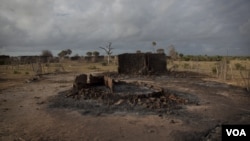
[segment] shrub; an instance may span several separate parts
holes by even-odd
[[[184,62],[183,66],[186,70],[187,69],[191,66],[189,64],[185,63]]]
[[[59,68],[56,68],[55,67],[54,72],[57,73],[61,72]]]
[[[16,74],[20,74],[21,72],[14,70],[14,72],[12,73]]]
[[[190,58],[192,57],[188,56],[184,56],[184,61],[190,61]]]
[[[212,73],[215,74],[217,73],[216,67],[212,67]]]
[[[236,63],[235,66],[236,70],[244,70],[246,68],[239,63]]]
[[[26,75],[30,74],[28,73],[30,72],[25,72]]]
[[[103,66],[107,66],[107,62],[102,62],[101,65]]]
[[[62,67],[62,64],[58,63],[54,64],[54,67]]]
[[[88,69],[97,69],[97,67],[95,66],[89,66]]]
[[[174,64],[173,67],[177,69],[179,66],[178,64]]]

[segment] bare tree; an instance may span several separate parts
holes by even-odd
[[[112,50],[115,49],[111,47],[112,43],[113,42],[108,42],[108,46],[107,44],[106,47],[99,47],[104,50],[108,57],[108,65],[110,61],[110,57],[112,53]]]

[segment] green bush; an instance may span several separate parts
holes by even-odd
[[[102,62],[101,65],[103,66],[107,66],[107,62]]]
[[[182,57],[184,58],[184,61],[190,61],[191,59],[190,58],[192,57],[186,56]]]
[[[236,70],[245,70],[245,67],[240,64],[241,63],[236,63],[235,66]]]
[[[14,72],[12,73],[17,74],[21,74],[21,72],[14,70]]]
[[[212,67],[212,73],[215,74],[217,73],[216,67]]]

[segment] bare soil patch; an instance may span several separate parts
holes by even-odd
[[[66,74],[50,74],[42,76],[42,79],[36,82],[18,84],[0,91],[0,140],[72,140],[193,140],[220,140],[220,125],[225,123],[230,124],[250,124],[250,95],[243,89],[222,83],[207,80],[207,76],[186,73],[154,76],[120,76],[120,79],[132,82],[137,81],[147,82],[149,84],[157,85],[163,88],[166,95],[169,99],[170,105],[160,108],[146,108],[142,105],[138,104],[134,104],[130,105],[126,102],[121,102],[121,97],[115,98],[111,105],[105,103],[106,101],[99,102],[98,99],[87,99],[81,98],[79,99],[71,97],[67,98],[65,97],[72,87],[75,74],[68,73]],[[185,102],[177,102],[176,99],[183,99]]]

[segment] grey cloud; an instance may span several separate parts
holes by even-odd
[[[240,28],[239,28],[241,33],[246,36],[250,37],[250,18],[247,22],[240,26]],[[250,39],[250,38],[249,37],[249,39]]]
[[[111,41],[116,49],[115,53],[130,52],[135,52],[136,50],[151,51],[151,41],[157,41],[158,47],[167,49],[167,45],[174,44],[179,51],[188,54],[223,54],[223,49],[228,48],[235,51],[235,45],[240,47],[235,52],[235,55],[247,55],[249,46],[249,24],[250,2],[247,0],[202,0],[185,0],[181,1],[171,0],[159,0],[155,1],[147,0],[84,0],[39,0],[35,1],[31,0],[24,0],[20,1],[16,0],[2,0],[0,7],[0,39],[1,53],[11,53],[15,54],[15,51],[21,54],[28,50],[31,52],[39,52],[44,49],[50,49],[55,52],[64,49],[69,48],[83,54],[88,50],[97,50],[99,46],[103,46],[106,42]]]

